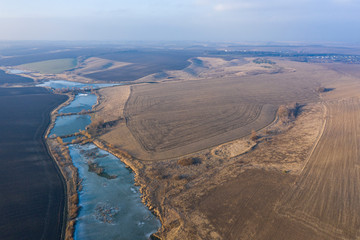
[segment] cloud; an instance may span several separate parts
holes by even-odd
[[[250,2],[231,2],[227,3],[222,3],[216,4],[213,6],[213,10],[218,11],[226,11],[248,9],[252,9],[258,7],[258,4]]]

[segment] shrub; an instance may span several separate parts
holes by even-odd
[[[92,136],[96,136],[97,134],[102,133],[107,129],[112,127],[116,125],[120,119],[106,122],[102,119],[99,119],[92,122],[87,128],[88,133]]]
[[[273,131],[268,129],[266,131],[265,129],[265,134],[269,135],[273,134]]]
[[[288,122],[294,120],[297,116],[299,112],[301,106],[297,103],[295,103],[288,106],[281,105],[278,110],[278,114],[281,121],[286,122]]]
[[[92,121],[90,125],[87,128],[88,133],[93,136],[97,134],[98,132],[102,127],[104,123],[104,120],[103,119],[99,119],[101,120]]]
[[[58,136],[56,139],[57,140],[59,144],[63,145],[64,143],[62,138]]]
[[[183,158],[178,160],[178,164],[182,166],[187,166],[200,164],[201,163],[201,159],[197,157],[192,157],[194,158],[189,157],[191,158]]]
[[[268,59],[261,58],[257,58],[253,60],[254,63],[259,64],[265,64],[263,63],[273,65],[277,63],[275,62],[274,62]]]
[[[334,90],[334,88],[330,88],[321,87],[317,88],[316,92],[317,90],[318,93],[322,93],[327,92]]]
[[[326,92],[326,88],[324,87],[319,87],[317,90],[317,92],[321,93]]]
[[[250,137],[251,140],[254,141],[255,141],[259,138],[255,130],[252,130]]]

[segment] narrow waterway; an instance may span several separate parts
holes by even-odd
[[[113,86],[118,85],[122,85],[120,84],[111,84],[113,83],[105,84],[95,84],[85,83],[75,82],[63,80],[50,80],[37,85],[35,86],[42,87],[47,87],[56,89],[67,88],[92,88],[96,89],[100,88]]]
[[[59,110],[59,113],[78,113],[82,111],[83,110],[91,110],[93,105],[95,105],[97,101],[97,96],[93,94],[78,94],[71,103],[67,106]]]
[[[82,181],[82,188],[79,194],[79,203],[80,209],[75,228],[75,232],[74,236],[76,240],[115,239],[146,239],[160,227],[160,221],[141,203],[139,188],[134,185],[134,174],[115,156],[99,148],[93,144],[80,145],[76,144],[70,144],[69,149],[74,166],[78,169],[79,175]],[[54,127],[51,131],[49,135],[55,134],[59,136],[71,134],[83,129],[91,122],[90,115],[73,115],[69,116],[59,116],[56,120]],[[67,113],[78,113],[83,110],[89,110],[96,102],[96,96],[92,94],[82,94],[76,96],[72,103],[62,109],[58,112]],[[65,138],[63,142],[69,142],[74,138]]]

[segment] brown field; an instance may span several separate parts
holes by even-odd
[[[120,62],[104,59],[95,57],[91,57],[86,59],[78,64],[77,68],[71,72],[75,74],[82,75],[96,73],[111,70],[125,66],[129,65],[131,63]]]
[[[128,138],[135,139],[138,144],[129,150],[131,154],[140,159],[160,159],[176,157],[234,140],[249,135],[252,129],[257,130],[271,123],[274,119],[277,107],[281,104],[288,104],[295,101],[305,103],[317,101],[318,96],[315,90],[321,84],[318,78],[322,72],[329,71],[319,66],[283,61],[278,61],[277,67],[285,69],[300,69],[296,71],[285,71],[276,74],[272,73],[252,74],[235,77],[213,78],[201,78],[193,80],[173,81],[154,84],[147,84],[135,85],[131,87],[131,94],[125,107],[126,127],[131,133]],[[114,145],[122,145],[126,144],[117,140],[112,142],[109,138],[105,139]],[[223,65],[223,61],[218,61]]]
[[[102,118],[107,121],[113,121],[124,117],[123,113],[125,104],[130,94],[130,86],[116,86],[114,87],[101,89],[98,91],[99,101],[101,105],[97,107],[97,111],[101,111],[101,115],[100,118]],[[110,97],[107,96],[112,96]]]
[[[70,69],[65,72],[66,68],[62,69],[59,71],[55,71],[51,74],[51,69],[48,71],[39,72],[35,71],[36,72],[27,72],[19,74],[19,75],[27,78],[32,79],[37,82],[38,81],[42,81],[47,78],[48,80],[52,79],[56,80],[61,79],[72,81],[81,82],[94,82],[94,79],[89,78],[84,75],[92,74],[103,73],[101,72],[116,70],[123,67],[132,64],[130,63],[113,61],[111,60],[94,57],[91,57],[84,60],[82,60],[79,58],[76,66],[74,69]],[[53,67],[57,67],[57,64],[52,63]],[[57,60],[45,61],[48,62],[56,61]],[[6,70],[6,67],[2,67],[2,69]],[[112,81],[109,78],[108,81]]]
[[[328,110],[326,127],[318,145],[301,174],[296,180],[295,185],[286,193],[279,208],[279,212],[306,224],[328,235],[327,239],[334,239],[342,237],[346,237],[349,239],[357,239],[360,235],[360,197],[358,189],[359,187],[359,155],[358,151],[359,133],[360,103],[358,99],[345,100],[327,103]]]
[[[183,70],[179,71],[167,71],[167,78],[172,77],[175,79],[193,79],[229,77],[264,74],[269,73],[273,74],[283,72],[290,72],[295,70],[292,68],[285,68],[276,64],[271,64],[265,63],[257,64],[252,61],[256,58],[252,58],[225,60],[221,58],[199,57],[197,58],[191,59],[191,65]]]
[[[312,104],[303,108],[304,109],[294,124],[284,125],[277,123],[258,133],[261,137],[255,148],[249,152],[243,147],[243,153],[234,157],[230,154],[219,156],[215,154],[223,145],[190,155],[202,159],[201,164],[183,167],[178,164],[176,160],[167,160],[151,162],[143,162],[146,166],[144,172],[140,171],[140,182],[146,189],[144,193],[151,201],[151,206],[159,211],[163,224],[160,234],[164,239],[261,239],[273,230],[272,222],[276,220],[280,224],[287,224],[289,218],[284,218],[275,212],[276,203],[281,199],[283,193],[289,190],[297,175],[303,167],[309,153],[321,132],[323,121],[324,107],[320,104]],[[299,239],[305,239],[312,234],[306,228],[294,226],[286,233],[281,233],[284,237],[287,233],[286,239],[290,239],[294,229],[299,229]],[[283,132],[278,134],[265,134],[266,130]],[[275,231],[271,233],[275,236],[269,239],[280,239]],[[241,144],[238,139],[230,144]],[[249,231],[256,231],[250,235]],[[260,233],[254,237],[256,232]]]
[[[243,58],[252,55],[220,52],[213,53],[177,51],[126,51],[104,49],[91,53],[87,49],[82,53],[62,52],[60,58],[76,58],[80,61],[76,69],[60,74],[27,73],[20,75],[38,81],[45,79],[64,79],[83,82],[106,81],[124,81],[133,85],[106,88],[97,91],[100,101],[92,115],[92,121],[104,120],[103,128],[86,139],[116,155],[134,170],[136,183],[140,185],[143,201],[161,220],[162,226],[156,234],[160,239],[274,239],[315,240],[360,239],[359,155],[360,79],[360,65],[339,63],[307,63],[290,61],[284,58],[267,58],[277,64],[267,61],[252,62],[256,58]],[[3,125],[0,137],[3,141],[0,150],[1,175],[4,179],[0,185],[5,196],[0,199],[0,238],[58,239],[63,233],[64,219],[68,220],[66,237],[71,237],[76,216],[78,181],[76,169],[72,165],[65,147],[57,149],[56,139],[48,139],[50,153],[57,159],[63,175],[70,181],[62,182],[42,139],[48,120],[47,112],[66,98],[50,94],[43,89],[9,88],[2,91],[9,95],[2,96]],[[277,113],[279,105],[289,106],[295,102],[301,103],[296,117],[283,120]],[[17,65],[34,61],[35,56],[2,58],[3,65]],[[335,52],[355,54],[353,49],[338,48]],[[48,54],[41,54],[36,61],[50,60]],[[68,201],[64,202],[64,183],[67,189]],[[313,51],[328,53],[329,49],[322,48]],[[321,87],[330,91],[320,92],[316,91]],[[250,136],[256,130],[257,139]],[[61,210],[68,204],[66,213]],[[36,120],[39,124],[28,124]]]
[[[102,134],[100,138],[105,141],[112,144],[117,147],[121,149],[125,149],[140,148],[140,146],[137,142],[132,136],[127,127],[124,118],[124,109],[126,102],[129,97],[130,93],[130,86],[117,86],[115,87],[107,88],[99,90],[98,92],[100,104],[96,108],[97,113],[92,116],[92,121],[103,120],[106,122],[113,121],[117,121],[116,127]]]
[[[127,62],[132,64],[123,67],[95,73],[87,74],[84,76],[98,81],[126,82],[135,81],[149,75],[162,73],[163,71],[170,70],[177,70],[186,68],[189,64],[188,59],[194,56],[195,52],[183,50],[180,51],[176,50],[157,50],[153,51],[139,50],[132,50],[124,51],[114,50],[113,52],[100,55],[101,58],[121,62]]]
[[[115,90],[100,90],[102,99],[94,118],[109,121],[125,118],[114,127],[108,129],[99,138],[117,148],[124,150],[135,157],[131,160],[145,200],[162,221],[162,227],[157,234],[163,239],[353,239],[359,238],[360,206],[357,191],[358,170],[357,155],[358,118],[360,111],[358,71],[355,66],[341,68],[341,64],[309,64],[274,59],[277,64],[263,71],[252,63],[199,58],[190,75],[182,70],[169,72],[174,78],[160,80],[155,84],[141,84]],[[277,107],[299,102],[301,107],[295,120],[283,122],[275,117]],[[259,139],[255,141],[248,139],[252,129],[258,130]],[[315,90],[321,86],[332,90],[320,95]],[[224,75],[219,74],[219,69],[223,69]],[[351,74],[345,72],[351,67]]]

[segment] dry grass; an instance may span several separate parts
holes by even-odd
[[[360,100],[349,100],[349,96],[359,97],[360,85],[354,76],[331,70],[330,66],[315,65],[275,60],[278,67],[292,70],[275,73],[248,74],[240,77],[196,78],[192,81],[177,79],[162,83],[134,86],[124,109],[126,121],[101,137],[116,148],[124,149],[139,159],[153,159],[158,161],[130,160],[142,166],[135,167],[137,179],[147,203],[160,217],[163,226],[157,235],[166,239],[357,239],[359,226],[357,183],[358,175],[357,160],[357,126]],[[286,115],[292,121],[278,121],[264,129],[257,131],[259,138],[256,144],[242,137],[268,124],[264,119],[273,115],[281,104],[287,106],[295,101],[305,105],[297,115],[290,108],[286,108]],[[320,94],[330,110],[326,113],[329,117],[324,134],[317,146],[317,141],[322,134],[325,112],[316,92],[320,85],[334,90]],[[196,63],[203,68],[226,65],[227,61],[215,60],[210,63]],[[201,158],[202,162],[196,166],[190,163],[193,158]],[[110,100],[116,93],[103,95]],[[347,100],[338,102],[339,97]],[[252,123],[260,124],[256,128]],[[337,101],[327,102],[333,98]]]
[[[162,102],[155,105],[146,100],[135,103],[130,98],[128,111],[126,114],[128,127],[136,139],[146,151],[158,154],[171,151],[180,153],[181,155],[222,143],[222,141],[231,140],[249,134],[252,128],[258,129],[268,124],[273,120],[275,107],[247,104],[235,104],[220,102],[217,104],[208,99],[208,103],[193,105],[191,96],[178,102]],[[174,158],[176,154],[163,154]],[[137,109],[132,107],[139,102]],[[223,139],[218,135],[228,135],[222,137],[227,139]],[[256,125],[251,127],[249,125]]]
[[[130,94],[130,86],[115,86],[117,87],[105,88],[98,91],[100,104],[96,107],[96,111],[91,118],[95,121],[101,119],[107,122],[112,121],[118,120],[124,117],[123,111],[127,100]],[[104,141],[120,149],[125,149],[129,152],[132,153],[134,149],[142,148],[141,147],[138,142],[133,138],[124,121],[119,121],[115,127],[100,136],[100,140]]]
[[[293,68],[285,68],[281,66],[264,62],[260,64],[253,62],[253,58],[243,59],[235,59],[228,61],[221,58],[201,57],[190,59],[191,65],[183,70],[177,71],[167,71],[165,77],[167,78],[179,80],[180,79],[189,80],[219,77],[231,77],[253,75],[286,72],[293,71]],[[152,81],[158,80],[160,79],[152,79]],[[145,77],[142,81],[147,80]]]
[[[127,120],[127,127],[140,146],[130,152],[140,159],[160,159],[176,157],[240,138],[250,134],[252,129],[257,130],[269,124],[274,118],[277,107],[281,104],[289,104],[295,101],[303,103],[316,101],[318,96],[315,90],[319,81],[317,72],[321,70],[327,71],[321,67],[302,63],[294,63],[278,61],[277,66],[284,68],[299,69],[299,71],[285,72],[275,74],[247,75],[249,76],[199,79],[195,81],[180,81],[146,85],[137,85],[132,87],[132,92],[125,108],[125,116]],[[260,64],[251,63],[257,66]]]
[[[296,183],[288,193],[286,194],[280,207],[280,213],[288,215],[297,221],[303,222],[315,228],[319,231],[327,233],[331,239],[343,236],[352,239],[357,239],[360,235],[360,208],[359,181],[359,173],[358,164],[359,154],[357,150],[359,147],[359,132],[358,128],[360,113],[360,101],[356,99],[350,99],[348,100],[331,102],[327,103],[328,113],[326,128],[317,147],[311,156],[301,175],[297,178]]]
[[[99,100],[100,104],[96,108],[95,110],[100,112],[99,114],[95,114],[93,118],[100,118],[107,122],[116,120],[120,118],[124,117],[123,112],[125,104],[130,94],[130,86],[115,86],[115,87],[100,89],[98,92]]]
[[[236,239],[240,236],[244,239],[259,239],[247,236],[246,232],[252,229],[261,229],[264,224],[268,224],[267,230],[271,229],[271,218],[269,221],[269,215],[277,216],[273,209],[276,203],[280,198],[282,193],[289,189],[297,174],[301,171],[310,150],[313,146],[321,130],[323,121],[323,109],[321,104],[311,104],[305,107],[292,126],[284,126],[280,121],[269,129],[274,132],[278,135],[264,136],[265,129],[259,133],[262,137],[254,150],[246,148],[251,146],[248,139],[244,139],[221,145],[221,146],[184,157],[189,158],[200,157],[204,159],[200,165],[186,167],[178,166],[179,159],[171,160],[144,162],[146,166],[144,172],[140,174],[140,180],[146,190],[145,194],[151,201],[151,206],[156,208],[162,217],[163,227],[160,235],[165,239]],[[287,231],[290,239],[291,231]],[[267,142],[265,138],[272,138]]]
[[[246,139],[240,139],[238,140],[237,140],[222,144],[212,150],[212,154],[215,156],[222,158],[230,158],[238,156],[245,153],[249,151],[254,147],[257,145],[254,141],[250,141]]]

